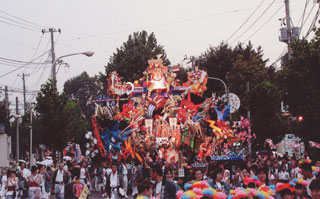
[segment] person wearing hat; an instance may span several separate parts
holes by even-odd
[[[307,181],[302,179],[303,178],[294,178],[291,183],[293,183],[295,188],[295,195],[294,199],[311,199],[311,197],[307,195],[307,191],[306,188],[308,185]]]
[[[154,163],[156,164],[151,165],[150,170],[150,176],[153,181],[155,181],[155,184],[153,190],[153,196],[154,196],[160,199],[175,199],[176,197],[176,193],[179,189],[179,187],[175,185],[172,181],[167,179],[163,176],[163,172],[162,167],[159,163]]]
[[[276,198],[285,199],[293,199],[294,195],[295,189],[293,185],[288,183],[277,183],[276,186],[276,191],[277,193]],[[280,198],[279,196],[280,194]]]

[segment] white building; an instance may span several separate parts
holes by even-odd
[[[9,167],[10,160],[11,148],[11,137],[7,135],[4,124],[0,124],[0,159],[0,167]]]

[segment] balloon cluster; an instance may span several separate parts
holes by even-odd
[[[220,192],[215,189],[212,188],[207,182],[208,181],[197,181],[192,184],[185,184],[184,188],[185,190],[186,191],[180,190],[176,193],[178,199],[198,199],[204,197],[216,199],[225,199],[228,197],[227,196],[224,192]]]

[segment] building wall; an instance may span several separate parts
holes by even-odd
[[[10,137],[5,133],[1,133],[0,136],[0,167],[9,167],[11,146],[10,145]]]

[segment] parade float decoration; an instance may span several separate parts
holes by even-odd
[[[180,168],[185,160],[187,155],[196,154],[195,157],[187,157],[201,163],[208,159],[213,160],[241,160],[246,152],[248,140],[252,139],[249,121],[244,118],[234,124],[227,121],[229,115],[240,107],[239,99],[232,94],[233,103],[228,103],[228,93],[221,97],[213,93],[208,97],[203,96],[207,90],[208,74],[197,66],[187,73],[187,82],[181,83],[176,79],[180,66],[169,67],[164,65],[160,55],[156,58],[148,60],[147,66],[140,79],[133,82],[127,82],[114,71],[108,75],[106,95],[98,97],[90,102],[93,108],[92,123],[93,131],[87,133],[86,156],[92,158],[99,156],[103,158],[107,158],[111,161],[123,159],[137,159],[141,162],[149,158],[161,160]]]
[[[226,199],[227,197],[227,195],[223,192],[218,191],[210,186],[207,181],[203,180],[205,181],[197,181],[192,184],[188,184],[187,182],[184,187],[185,191],[181,190],[177,191],[177,193],[176,194],[178,199],[194,199],[205,198],[222,199]]]

